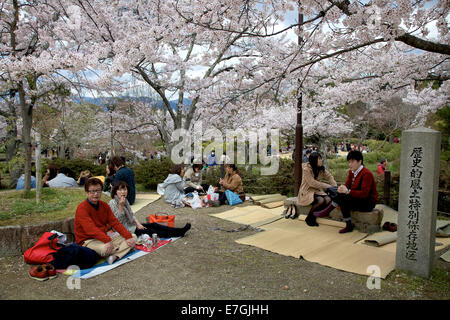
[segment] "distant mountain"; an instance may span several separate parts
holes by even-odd
[[[92,104],[97,105],[103,107],[106,111],[106,106],[114,103],[118,100],[129,100],[139,102],[144,102],[150,104],[154,103],[153,102],[152,98],[148,97],[138,97],[123,96],[119,97],[114,97],[116,98],[108,97],[101,97],[97,98],[89,97],[80,97],[82,98],[74,97],[73,100],[74,102],[79,104],[83,102]],[[173,100],[169,101],[171,106],[173,110],[178,111],[178,100]],[[158,100],[154,105],[154,109],[155,108],[159,109],[163,107],[163,104],[162,100]],[[190,99],[184,98],[183,101],[183,105],[190,106],[192,102]]]

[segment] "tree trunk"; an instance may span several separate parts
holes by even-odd
[[[32,150],[31,136],[32,120],[32,115],[33,109],[31,104],[27,104],[26,101],[25,94],[22,81],[20,81],[18,87],[19,95],[19,99],[21,107],[22,118],[23,124],[22,133],[23,149],[24,147],[25,165],[24,172],[25,176],[24,183],[24,193],[29,192],[31,188],[31,172]]]

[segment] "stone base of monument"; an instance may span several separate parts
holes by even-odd
[[[381,224],[383,217],[384,213],[382,209],[374,208],[374,210],[370,212],[351,211],[352,221],[356,229],[364,233],[372,233],[381,231]],[[307,215],[312,207],[310,206],[299,206],[296,202],[297,198],[295,197],[285,199],[284,204],[285,209],[291,205],[291,204],[295,205],[297,210],[300,214]],[[331,212],[329,217],[324,219],[329,219],[337,221],[342,221],[343,217],[341,211],[338,209],[336,209]]]

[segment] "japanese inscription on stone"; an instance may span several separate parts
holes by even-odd
[[[417,244],[420,225],[419,222],[422,205],[422,196],[423,180],[422,182],[423,168],[422,164],[423,158],[423,147],[414,147],[410,155],[411,166],[410,175],[409,200],[408,211],[408,220],[407,224],[409,233],[406,250],[406,259],[416,261],[418,248]]]

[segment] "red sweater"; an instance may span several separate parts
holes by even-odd
[[[132,237],[131,233],[122,225],[114,215],[111,209],[107,203],[99,200],[99,206],[98,211],[86,200],[79,204],[76,211],[74,224],[75,230],[75,235],[77,244],[82,245],[87,239],[96,239],[105,243],[111,242],[111,238],[106,233],[113,228],[116,231],[127,240]]]
[[[365,167],[364,167],[357,175],[355,180],[352,185],[353,174],[351,170],[349,171],[347,181],[346,179],[345,186],[350,189],[350,193],[349,193],[352,197],[366,199],[364,198],[368,198],[372,199],[373,203],[376,204],[378,199],[378,194],[376,188],[376,183],[373,175],[371,171]]]

